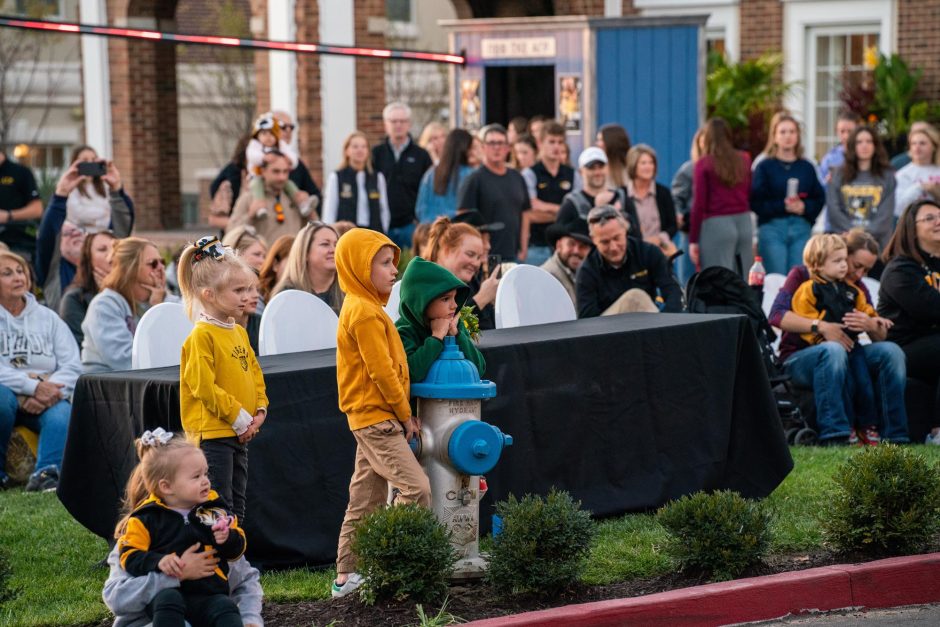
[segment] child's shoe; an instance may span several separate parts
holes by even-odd
[[[267,217],[268,213],[269,213],[267,208],[265,207],[261,207],[263,208],[259,208],[255,215],[256,219],[263,219]]]
[[[347,596],[356,590],[361,586],[363,579],[361,575],[357,573],[351,573],[345,583],[341,586],[337,584],[335,580],[332,584],[331,589],[331,594],[332,598],[339,598]]]
[[[868,427],[863,430],[859,430],[858,434],[859,442],[862,445],[875,446],[881,443],[880,433],[873,427]]]
[[[856,429],[852,429],[848,438],[848,444],[852,446],[856,446],[860,444],[859,436]]]

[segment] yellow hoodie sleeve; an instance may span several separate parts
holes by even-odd
[[[216,384],[216,368],[214,360],[213,339],[209,333],[194,333],[191,337],[193,341],[187,355],[187,346],[184,345],[182,360],[182,380],[187,382],[193,396],[204,405],[206,411],[210,414],[220,418],[229,424],[234,424],[242,407],[236,399]]]
[[[856,298],[855,309],[871,317],[876,317],[877,313],[866,298],[864,292],[858,286],[852,285],[856,292]]]
[[[385,333],[386,327],[382,321],[373,316],[367,316],[356,322],[350,330],[355,339],[364,365],[370,378],[378,388],[385,401],[392,407],[399,421],[405,422],[411,418],[411,407],[402,380],[402,374],[398,369],[407,367],[406,364],[396,366],[388,351],[388,340]]]
[[[816,300],[813,290],[813,284],[812,280],[808,280],[801,284],[794,294],[791,300],[791,309],[795,314],[808,319],[816,319],[821,320],[823,316],[823,312],[818,311],[816,307]],[[818,342],[819,338],[811,333],[799,334],[802,339],[811,344]]]

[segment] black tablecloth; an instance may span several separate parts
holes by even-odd
[[[489,490],[480,515],[486,529],[493,502],[510,494],[545,493],[553,486],[568,490],[598,517],[656,507],[681,495],[703,489],[734,489],[749,497],[765,497],[783,480],[792,466],[755,338],[744,316],[632,314],[549,325],[485,332],[481,347],[489,367],[485,377],[497,382],[498,397],[484,403],[483,418],[514,437],[515,442],[488,478]],[[249,446],[248,516],[249,558],[267,567],[332,562],[354,460],[355,444],[337,404],[334,351],[318,351],[260,358],[272,406],[263,431]],[[77,386],[58,496],[75,519],[95,533],[110,538],[125,482],[136,462],[132,439],[147,428],[179,429],[178,367],[83,376]]]

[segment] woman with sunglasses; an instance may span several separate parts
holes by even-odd
[[[102,282],[102,291],[92,299],[82,326],[84,337],[81,354],[84,373],[130,370],[133,337],[142,314],[147,308],[166,301],[166,286],[165,263],[156,246],[148,240],[132,237],[115,242],[111,257],[111,270]]]
[[[929,199],[916,202],[904,211],[884,254],[887,264],[882,274],[878,310],[880,315],[893,321],[894,325],[888,332],[888,339],[900,345],[907,358],[907,375],[935,387],[934,412],[931,431],[927,436],[927,444],[940,445],[940,329],[940,202]],[[911,435],[916,438],[920,435],[914,431]]]

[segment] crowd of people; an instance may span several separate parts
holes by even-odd
[[[77,148],[44,211],[31,172],[0,153],[0,319],[0,490],[11,483],[4,470],[9,440],[17,425],[39,432],[38,456],[27,491],[55,489],[71,412],[70,395],[81,373],[128,370],[136,326],[145,311],[162,302],[183,300],[197,324],[181,355],[183,429],[199,446],[189,448],[167,434],[153,434],[139,447],[142,471],[129,495],[110,566],[121,594],[148,594],[126,583],[158,569],[169,575],[206,572],[206,561],[187,557],[156,563],[140,539],[167,532],[175,543],[194,540],[146,506],[153,501],[186,510],[221,499],[208,533],[232,560],[244,550],[246,443],[258,433],[268,413],[262,374],[255,358],[263,306],[285,290],[304,290],[321,299],[339,315],[338,364],[341,409],[347,414],[359,448],[340,544],[334,595],[343,596],[359,585],[348,534],[360,517],[377,506],[376,477],[397,476],[398,500],[427,503],[427,482],[400,436],[421,428],[407,404],[408,379],[419,380],[439,352],[444,336],[453,335],[482,373],[485,365],[454,313],[469,304],[483,330],[495,327],[494,303],[502,273],[517,262],[540,266],[560,282],[580,318],[636,312],[683,312],[684,284],[697,269],[721,265],[746,278],[757,252],[768,272],[788,275],[768,318],[783,331],[779,359],[795,384],[814,391],[820,440],[825,444],[908,442],[904,390],[908,376],[935,386],[940,407],[940,238],[940,135],[930,124],[918,123],[910,130],[907,163],[890,162],[877,132],[846,113],[837,124],[840,141],[817,166],[804,155],[799,121],[784,111],[772,117],[765,149],[753,157],[735,147],[727,122],[710,118],[692,138],[690,157],[665,186],[655,147],[631,143],[627,129],[612,123],[599,128],[595,145],[571,156],[562,124],[542,117],[486,126],[476,133],[432,123],[414,141],[408,105],[392,102],[383,111],[386,136],[373,146],[367,134],[355,130],[344,140],[341,160],[320,190],[292,143],[296,123],[280,110],[259,116],[213,184],[210,223],[223,232],[185,247],[171,262],[147,239],[133,237],[134,203],[124,189],[118,166],[84,145]],[[184,595],[161,594],[147,612],[232,612],[226,601],[190,608]],[[413,255],[404,275],[398,328],[381,312],[397,276],[400,251]],[[877,312],[863,276],[881,277]],[[194,475],[189,489],[174,485],[180,467]],[[936,416],[927,442],[940,445],[940,416]],[[167,464],[147,463],[158,448]],[[365,369],[378,387],[360,383]]]

